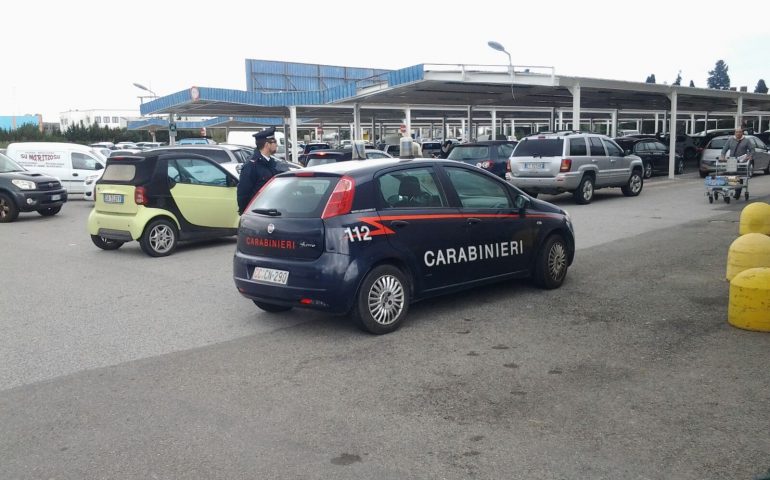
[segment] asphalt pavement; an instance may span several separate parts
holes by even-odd
[[[30,213],[0,228],[4,246],[0,252],[6,284],[0,291],[0,432],[0,479],[231,479],[235,478],[368,479],[482,478],[561,479],[751,479],[770,470],[769,398],[770,335],[739,330],[727,325],[728,284],[724,280],[728,247],[737,236],[739,213],[745,202],[708,204],[701,180],[690,175],[674,180],[654,178],[638,198],[624,198],[618,190],[599,191],[593,204],[577,207],[568,196],[541,197],[568,208],[576,227],[578,252],[563,287],[544,292],[521,280],[417,303],[402,329],[383,337],[360,333],[347,319],[298,310],[274,316],[260,311],[236,293],[230,277],[234,239],[183,246],[171,258],[147,258],[135,243],[111,253],[95,249],[84,230],[89,204],[71,201],[58,217],[42,218]],[[770,176],[752,179],[752,198],[770,202]]]

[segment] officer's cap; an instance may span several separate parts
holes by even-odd
[[[271,128],[261,131],[253,135],[256,142],[264,142],[275,139],[275,128],[271,126]]]

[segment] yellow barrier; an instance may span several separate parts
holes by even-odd
[[[766,267],[770,267],[770,236],[765,235],[758,233],[748,233],[739,237],[733,242],[729,248],[727,260],[726,279],[731,280],[738,274],[743,271],[751,268]]]
[[[770,204],[762,202],[753,202],[744,207],[740,215],[739,234],[742,235],[750,233],[758,233],[766,235],[770,235]]]
[[[752,268],[735,275],[730,284],[728,315],[728,322],[738,328],[755,331],[770,332],[770,268]]]

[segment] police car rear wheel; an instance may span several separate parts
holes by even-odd
[[[568,252],[565,240],[559,235],[553,235],[548,238],[539,252],[536,260],[535,271],[535,280],[538,286],[547,289],[551,289],[558,288],[563,282],[567,272],[568,264]]]
[[[93,244],[99,248],[105,250],[115,250],[121,247],[124,242],[120,241],[107,239],[103,237],[96,235],[91,235],[91,239]]]
[[[410,291],[406,277],[401,270],[391,265],[381,265],[369,272],[362,283],[356,298],[356,302],[353,312],[353,318],[363,330],[376,334],[383,334],[391,332],[397,329],[406,315],[409,307],[410,299]]]
[[[259,301],[253,299],[253,303],[259,308],[267,312],[274,313],[289,311],[293,307],[272,304]]]
[[[158,219],[151,222],[146,228],[140,240],[140,245],[143,251],[148,255],[154,257],[160,257],[170,255],[175,250],[178,240],[178,232],[176,228],[170,221],[163,219]]]

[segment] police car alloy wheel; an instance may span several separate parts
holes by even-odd
[[[568,250],[565,240],[559,235],[552,235],[546,241],[537,255],[535,269],[535,280],[538,285],[543,288],[550,289],[558,288],[563,282],[567,272],[568,262]]]
[[[178,232],[176,228],[170,221],[163,219],[158,219],[151,222],[146,228],[140,240],[140,245],[143,251],[148,255],[154,257],[160,257],[169,255],[175,250],[178,240]]]
[[[353,318],[361,328],[371,333],[378,334],[388,333],[397,330],[407,313],[411,297],[408,283],[404,274],[397,268],[391,265],[382,265],[373,269],[365,278],[358,292],[353,313]]]
[[[107,239],[103,237],[96,235],[91,235],[91,239],[93,244],[99,248],[105,250],[115,250],[121,247],[124,242],[115,240]]]

